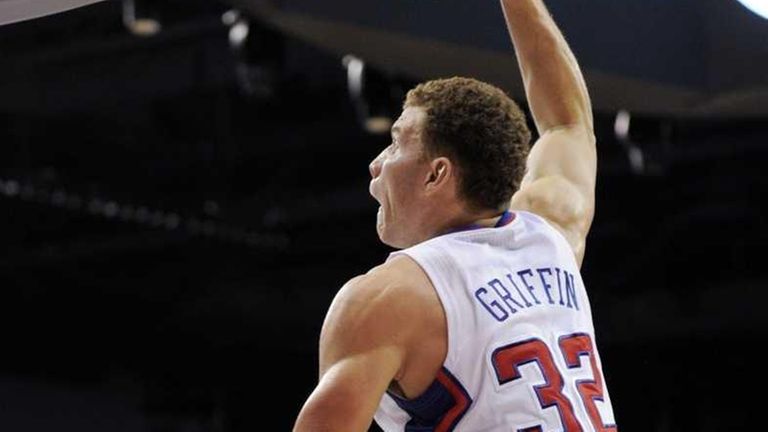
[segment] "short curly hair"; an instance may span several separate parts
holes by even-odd
[[[471,78],[455,77],[430,81],[420,84],[408,92],[404,106],[409,107],[419,107],[424,109],[427,115],[423,132],[425,147],[425,154],[429,157],[446,156],[456,164],[459,172],[461,196],[472,209],[506,209],[513,195],[518,189],[524,173],[526,160],[530,147],[531,134],[524,115],[519,106],[497,87]]]

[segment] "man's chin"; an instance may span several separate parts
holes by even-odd
[[[391,239],[389,239],[382,225],[378,224],[377,223],[376,230],[379,238],[382,243],[386,245],[391,246]]]
[[[398,239],[389,233],[381,226],[377,226],[377,230],[378,236],[381,242],[386,245],[396,249],[404,249],[410,246],[401,239]]]
[[[391,241],[383,225],[382,224],[377,222],[376,229],[379,238],[382,243],[389,246],[392,246]]]

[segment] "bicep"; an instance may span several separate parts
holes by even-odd
[[[366,353],[342,359],[334,363],[326,370],[317,386],[303,407],[296,424],[295,431],[357,431],[361,432],[368,430],[377,407],[392,378],[396,372],[392,358],[396,354],[383,351],[374,353]]]
[[[404,359],[404,344],[399,323],[392,319],[391,306],[386,294],[387,290],[368,280],[359,279],[352,281],[340,291],[330,308],[323,327],[320,342],[320,381],[302,409],[296,424],[295,431],[366,431],[382,396],[397,375]]]
[[[555,129],[544,134],[534,146],[529,155],[526,174],[519,190],[513,197],[511,204],[512,209],[531,211],[545,218],[563,233],[573,249],[579,263],[583,257],[586,237],[590,227],[594,213],[594,200],[596,173],[596,151],[594,141],[594,136],[590,130],[575,127]]]
[[[593,192],[595,184],[596,168],[596,155],[595,138],[592,130],[585,126],[562,126],[547,131],[539,138],[531,150],[527,160],[526,174],[521,185],[521,191],[530,184],[542,178],[553,177],[561,178],[584,192]]]

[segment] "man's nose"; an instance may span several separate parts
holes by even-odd
[[[369,171],[373,179],[377,178],[380,174],[381,170],[381,154],[380,154],[375,158],[373,160],[369,165]]]

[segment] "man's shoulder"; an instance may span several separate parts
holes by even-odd
[[[382,300],[397,302],[403,299],[417,300],[421,291],[426,287],[431,287],[429,279],[418,263],[406,255],[397,255],[378,266],[374,267],[366,273],[352,278],[345,284],[340,293],[348,296],[364,298],[372,297]]]
[[[420,269],[417,264],[407,257],[394,257],[382,265],[375,267],[365,274],[350,279],[338,292],[328,312],[321,337],[321,344],[325,341],[337,344],[343,339],[357,347],[371,347],[384,345],[403,346],[409,345],[426,318],[424,312],[436,299],[433,290],[432,299],[424,288],[424,280],[429,283],[425,275],[419,276]]]
[[[418,263],[412,258],[405,254],[397,254],[380,265],[373,268],[363,276],[372,278],[373,280],[384,281],[401,286],[409,286],[423,278],[428,281],[426,275]]]

